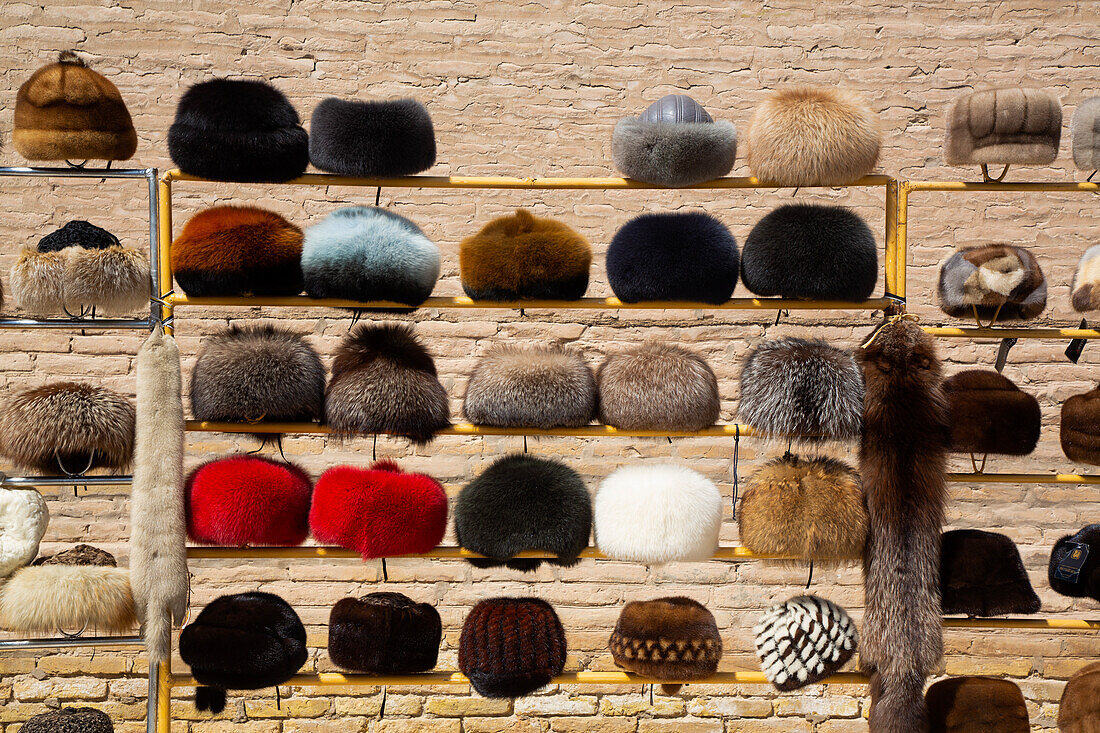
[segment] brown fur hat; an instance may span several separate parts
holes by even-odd
[[[628,671],[665,683],[685,682],[703,679],[716,673],[722,654],[722,642],[714,616],[701,603],[686,597],[667,597],[649,601],[632,601],[624,606],[609,641],[609,645],[615,664]]]
[[[1060,441],[1063,452],[1071,461],[1093,465],[1100,465],[1100,386],[1085,393],[1072,396],[1064,402],[1061,410]]]
[[[929,733],[1029,733],[1030,728],[1028,713],[1023,695],[1018,686],[1009,680],[980,677],[957,677],[942,680],[930,686],[925,696],[929,714]]]
[[[464,621],[459,643],[458,666],[478,694],[490,698],[514,698],[528,695],[551,683],[552,679],[563,672],[567,654],[567,642],[563,626],[551,605],[540,598],[488,598],[475,603]]]
[[[1028,320],[1039,316],[1047,305],[1047,282],[1035,257],[1027,249],[1007,244],[995,244],[961,249],[946,260],[941,267],[938,291],[941,309],[950,316],[961,318],[979,318],[985,320]]]
[[[1100,662],[1095,662],[1080,669],[1072,676],[1065,686],[1059,707],[1058,718],[1058,725],[1060,733],[1100,733]]]
[[[599,414],[601,422],[625,430],[652,430],[697,431],[713,425],[720,416],[720,401],[716,376],[704,359],[688,349],[671,344],[652,342],[608,357],[599,367],[596,378],[599,390]]]
[[[1014,87],[977,91],[958,98],[952,105],[947,116],[945,161],[950,165],[991,164],[1048,165],[1057,158],[1062,126],[1062,110],[1057,98],[1043,90]]]
[[[1031,585],[1018,550],[1010,538],[1002,534],[970,529],[945,531],[941,543],[940,580],[943,613],[983,617],[1011,614],[1031,614],[1039,611],[1041,603]]]
[[[978,454],[996,453],[1010,455],[1028,455],[1034,450],[1039,439],[1042,415],[1037,399],[1019,389],[1013,382],[996,371],[976,369],[956,373],[944,381],[944,390],[948,399],[951,422],[951,451]]]
[[[1075,165],[1079,170],[1090,171],[1100,169],[1100,96],[1095,96],[1082,101],[1077,107],[1073,115],[1070,126],[1072,135],[1072,155]]]

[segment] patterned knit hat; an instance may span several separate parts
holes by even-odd
[[[798,596],[775,606],[765,612],[754,629],[757,651],[765,675],[779,691],[790,691],[821,681],[841,668],[854,654],[857,644],[857,628],[844,610],[830,601],[814,596]]]
[[[537,598],[496,598],[481,601],[472,608],[464,623],[460,639],[458,666],[478,693],[487,698],[513,698],[527,695],[545,686],[563,671],[567,650],[564,629],[550,604]]]
[[[722,643],[714,617],[703,605],[687,597],[667,597],[649,601],[633,601],[624,607],[609,642],[613,658],[617,665],[629,671],[664,682],[682,682],[702,679],[711,676],[716,671],[722,655]],[[678,685],[666,686],[666,692],[674,692]]]

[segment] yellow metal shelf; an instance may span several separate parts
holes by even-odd
[[[924,327],[924,331],[934,336],[951,338],[992,339],[1014,338],[1027,339],[1095,339],[1100,338],[1100,329],[1060,328],[1048,328],[1044,327],[1030,328],[1008,327],[975,327]]]
[[[360,553],[340,547],[320,546],[276,547],[234,547],[188,546],[187,557],[191,559],[263,558],[309,559],[328,558],[348,558],[361,559]],[[438,547],[426,553],[392,556],[388,559],[465,559],[486,557],[460,547]],[[742,546],[721,547],[714,553],[713,559],[726,560],[790,559],[779,556],[759,555]],[[522,551],[514,556],[518,558],[555,558],[554,554],[542,551]],[[582,551],[578,557],[593,559],[609,559],[595,547],[589,547]]]
[[[907,192],[916,191],[930,191],[953,192],[970,191],[993,192],[1100,192],[1100,183],[1082,181],[1022,182],[1005,182],[983,181],[968,182],[948,181],[914,181],[904,180],[899,182],[902,190]]]
[[[717,425],[697,431],[622,430],[606,425],[589,425],[576,428],[556,428],[546,429],[524,428],[501,428],[459,423],[438,431],[436,435],[482,436],[508,436],[627,437],[740,437],[754,436],[751,426],[731,424]],[[333,432],[329,426],[315,423],[237,423],[209,422],[189,420],[186,424],[186,430],[198,432],[281,434],[329,434]]]
[[[1086,484],[1093,485],[1100,484],[1100,475],[1062,474],[1038,473],[947,473],[946,481],[960,483],[1011,483],[1046,484]]]
[[[979,629],[994,630],[1003,629],[1038,630],[1099,631],[1100,627],[1100,620],[1057,618],[1024,618],[945,618],[943,624],[944,629]]]

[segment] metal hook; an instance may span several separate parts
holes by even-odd
[[[740,425],[735,423],[735,443],[733,457],[733,476],[732,503],[733,519],[736,520],[737,516],[737,502],[739,491],[739,477],[738,473],[739,455]]]
[[[808,589],[810,588],[812,582],[814,567],[814,561],[810,559],[809,568],[809,573],[807,583],[805,587]]]
[[[789,317],[789,311],[785,309],[780,309],[777,313],[776,319],[774,325],[778,326],[781,320],[784,316]]]
[[[362,309],[352,309],[352,315],[351,320],[348,327],[348,332],[350,333],[353,327],[358,323],[362,316]]]
[[[524,454],[528,454],[528,440],[527,435],[523,435],[523,450]]]
[[[1003,302],[998,305],[991,319],[988,324],[982,324],[980,318],[976,304],[971,305],[975,321],[979,328],[991,328],[995,323],[1004,304]]]
[[[60,458],[57,447],[54,450],[54,456],[59,468],[64,475],[69,478],[77,478],[82,477],[91,469],[95,459],[95,448],[90,451],[87,465],[83,470],[74,473],[67,470]]]
[[[60,635],[69,639],[73,639],[81,637],[88,625],[88,621],[86,619],[82,627],[79,631],[71,633],[67,632],[58,625],[56,628]]]
[[[1095,170],[1086,178],[1086,182],[1091,182],[1094,176],[1095,176],[1098,171],[1096,170]]]
[[[981,164],[981,169],[984,181],[985,182],[993,182],[998,183],[1003,181],[1006,176],[1010,166],[1009,164],[1005,164],[1004,168],[999,176],[994,178],[989,175],[987,164]]]
[[[388,692],[388,686],[383,685],[382,698],[379,713],[379,720],[384,719],[387,698]]]
[[[983,454],[980,468],[978,465],[975,456],[973,452],[970,452],[970,457],[973,469],[976,474],[983,474],[988,456],[989,453]]]
[[[377,186],[376,196],[375,207],[379,207],[380,205],[380,197],[382,189],[380,185],[378,188]]]
[[[372,461],[377,461],[377,447],[378,435],[376,432],[373,436],[372,457]]]
[[[381,566],[383,577],[383,582],[388,582],[388,575],[387,560],[384,556],[381,560]]]

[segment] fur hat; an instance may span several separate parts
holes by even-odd
[[[1016,545],[1005,535],[973,529],[945,531],[941,540],[940,581],[943,613],[947,615],[960,614],[976,617],[985,617],[1009,614],[1031,614],[1039,611],[1041,603],[1031,585]]]
[[[403,324],[360,324],[348,335],[337,349],[326,394],[326,412],[330,426],[337,435],[392,433],[403,436],[416,443],[429,443],[437,431],[449,426],[450,410],[448,396],[438,378],[434,362],[429,352],[420,344],[411,327]]]
[[[824,457],[805,459],[791,454],[771,461],[755,472],[746,484],[738,515],[740,541],[755,554],[775,555],[813,561],[862,560],[868,532],[868,518],[860,476],[842,461]]]
[[[132,459],[135,419],[135,410],[130,400],[114,391],[102,387],[72,382],[58,382],[16,393],[0,411],[0,453],[22,467],[51,474],[82,474],[91,469],[100,468],[121,470],[128,467]]]
[[[1100,524],[1091,524],[1072,535],[1065,536],[1058,540],[1052,551],[1048,568],[1048,579],[1052,590],[1069,597],[1088,597],[1100,602]]]
[[[431,671],[435,666],[442,637],[441,617],[435,608],[426,603],[416,603],[403,594],[394,592],[374,592],[359,598],[342,598],[332,609],[329,620],[328,647],[330,657],[337,666],[355,672],[382,675],[401,675]]]
[[[38,714],[30,718],[21,726],[20,730],[26,733],[113,733],[114,729],[111,720],[106,714],[99,710],[87,707],[76,708],[66,707],[61,709]]]
[[[454,515],[457,541],[463,548],[487,557],[469,560],[478,568],[503,566],[524,571],[536,570],[544,560],[533,558],[513,558],[517,554],[524,551],[544,551],[557,556],[548,563],[566,566],[575,564],[580,554],[588,545],[592,524],[592,508],[591,499],[581,477],[575,471],[559,461],[520,454],[501,457],[464,487],[456,500]]]
[[[511,698],[529,695],[548,684],[564,670],[567,648],[564,630],[554,610],[548,602],[536,598],[493,598],[478,602],[467,615],[461,633],[458,660],[459,668],[480,695],[490,698]]]
[[[786,337],[762,343],[749,354],[741,374],[741,401],[738,415],[759,434],[771,438],[795,437],[801,440],[853,440],[861,435],[864,389],[862,374],[852,354],[832,346],[823,340]]]
[[[756,107],[748,129],[748,165],[753,175],[760,181],[781,186],[836,186],[850,184],[871,173],[878,160],[881,138],[878,116],[858,93],[843,88],[820,86],[796,86],[773,93]]]
[[[1066,684],[1060,701],[1057,721],[1060,733],[1100,733],[1100,662],[1094,662],[1078,670]]]
[[[321,421],[324,416],[325,369],[317,353],[302,336],[272,325],[256,326],[234,326],[224,332],[206,339],[201,347],[191,375],[190,398],[195,420],[215,422],[288,422]]]
[[[972,369],[956,373],[944,381],[944,390],[949,402],[951,422],[951,451],[978,454],[996,453],[1010,455],[1028,455],[1035,449],[1040,435],[1041,413],[1037,399],[1019,389],[1012,381],[993,370]]]
[[[24,488],[12,489],[0,488],[0,578],[4,578],[34,560],[49,522],[49,513],[46,502],[40,493],[33,488]]]
[[[21,155],[31,161],[127,160],[134,155],[137,145],[137,137],[130,114],[116,86],[103,76],[92,70],[72,51],[62,51],[57,62],[39,68],[19,89],[16,98],[12,144]]]
[[[1095,245],[1088,248],[1081,258],[1074,276],[1071,292],[1071,302],[1075,311],[1083,313],[1100,310],[1100,245]],[[1095,98],[1100,101],[1100,97]]]
[[[306,292],[313,298],[335,298],[355,300],[389,300],[413,306],[420,305],[429,297],[439,276],[441,264],[439,250],[413,222],[393,212],[377,207],[354,206],[338,209],[307,229],[301,260]]]
[[[467,295],[476,300],[492,300],[545,299],[574,300],[582,297],[588,285],[592,256],[591,245],[580,233],[560,221],[536,216],[526,209],[517,209],[513,215],[500,217],[488,223],[476,234],[461,240],[459,255],[462,286]]]
[[[428,552],[439,544],[446,531],[448,506],[447,497],[441,484],[426,474],[403,472],[395,462],[377,461],[367,470],[349,466],[339,466],[325,471],[317,481],[308,522],[317,541],[335,544],[359,552],[365,559]]]
[[[290,546],[302,544],[308,535],[308,518],[313,487],[309,475],[296,465],[252,455],[237,455],[206,462],[193,470],[187,478],[185,487],[187,532],[192,540],[201,543],[229,546],[261,545]]]
[[[192,85],[179,101],[174,121],[168,131],[167,142],[172,161],[185,173],[207,179],[240,182],[283,182],[299,177],[305,172],[309,162],[308,138],[297,113],[284,95],[265,81],[217,78]]]
[[[878,276],[877,251],[874,234],[859,215],[844,207],[802,204],[786,204],[770,212],[755,225],[746,239],[741,256],[741,278],[746,288],[756,295],[820,300],[863,301],[872,296]]]
[[[601,482],[594,500],[594,520],[596,544],[602,553],[613,559],[653,564],[678,561],[697,561],[711,558],[718,546],[723,510],[722,496],[708,477],[682,466],[644,464],[618,468]]]
[[[1093,465],[1100,465],[1100,386],[1085,393],[1069,397],[1063,404],[1061,411],[1060,434],[1060,441],[1063,452],[1071,461]]]
[[[941,680],[929,687],[925,697],[928,709],[930,733],[1027,733],[1031,730],[1027,709],[1022,693],[1017,685],[1008,680],[983,677],[958,677]]]
[[[340,175],[358,177],[397,177],[419,173],[431,167],[436,161],[436,145],[431,117],[423,104],[411,98],[383,101],[351,101],[330,97],[323,100],[312,113],[309,143],[310,162],[320,170]]]
[[[608,247],[606,261],[608,281],[615,295],[624,302],[631,303],[647,301],[686,301],[721,304],[730,298],[736,286],[739,272],[739,253],[736,241],[728,229],[717,219],[703,212],[645,213],[630,220],[617,231]]]
[[[828,600],[813,595],[802,595],[776,605],[767,610],[754,628],[756,649],[765,676],[780,691],[792,691],[823,680],[842,668],[855,653],[858,641],[856,626],[842,608]]]
[[[992,322],[998,320],[1026,320],[1038,317],[1046,307],[1047,293],[1047,282],[1037,261],[1027,249],[1007,244],[998,244],[964,248],[947,259],[941,267],[939,285],[940,308],[947,314],[954,317],[988,319]]]
[[[216,206],[204,210],[191,217],[171,246],[171,267],[176,280],[185,293],[191,296],[296,296],[303,288],[301,261],[303,237],[302,230],[276,213],[252,206]]]
[[[1073,161],[1079,170],[1091,171],[1100,169],[1100,95],[1086,99],[1078,105],[1072,117],[1070,128],[1072,136],[1071,140]]]
[[[949,165],[992,164],[1047,165],[1056,160],[1061,136],[1062,110],[1057,98],[1043,90],[1012,87],[978,91],[959,97],[952,105],[947,115],[946,125],[945,162]]]
[[[298,615],[286,601],[273,594],[261,592],[249,592],[222,596],[209,603],[191,624],[182,629],[179,639],[179,654],[200,686],[196,691],[195,704],[197,709],[219,713],[224,709],[226,689],[257,689],[278,685],[290,679],[308,660],[305,629]]]
[[[696,431],[712,426],[720,417],[720,399],[716,376],[710,367],[700,355],[685,348],[661,342],[650,342],[610,356],[600,365],[596,377],[599,390],[599,416],[602,423],[626,430],[651,430]]]
[[[735,161],[737,137],[735,125],[727,121],[715,122],[702,106],[686,95],[668,94],[651,105],[638,117],[623,118],[614,126],[612,149],[615,165],[626,177],[652,184],[671,187],[692,185],[721,177],[729,173]]]
[[[716,672],[722,656],[722,642],[714,616],[701,603],[686,597],[665,597],[650,601],[633,601],[624,606],[609,641],[609,646],[616,665],[630,672],[665,683],[685,682],[705,679]],[[665,692],[675,692],[674,688]]]

